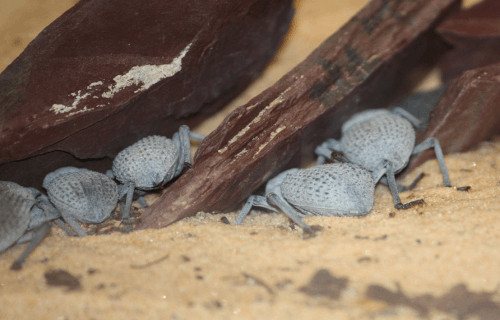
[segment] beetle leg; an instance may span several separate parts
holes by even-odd
[[[328,139],[325,141],[315,149],[315,154],[318,155],[317,164],[318,165],[324,164],[326,160],[327,159],[331,159],[331,155],[332,151],[341,151],[341,148],[340,141],[333,139]]]
[[[405,186],[398,184],[397,183],[398,189],[398,191],[401,192],[412,190],[415,188],[418,183],[425,175],[422,171],[410,184],[411,185]]]
[[[424,200],[422,199],[417,200],[409,202],[410,203],[403,204],[399,196],[398,188],[397,184],[395,180],[394,170],[392,168],[392,164],[388,161],[387,160],[385,164],[387,181],[392,194],[395,208],[399,210],[400,209],[407,209],[420,204],[424,203]]]
[[[435,154],[439,164],[443,177],[444,186],[451,187],[451,185],[447,169],[444,160],[444,156],[438,140],[437,138],[432,137],[425,140],[416,146],[415,147],[412,154],[413,155],[417,154],[425,150],[430,148],[434,148]]]
[[[30,242],[33,238],[34,234],[33,230],[29,230],[31,231],[27,231],[14,243],[18,244],[22,244]]]
[[[28,256],[38,245],[49,231],[52,225],[48,222],[46,222],[36,229],[32,231],[33,234],[30,242],[24,251],[14,262],[11,266],[11,270],[17,270],[21,269],[23,263]]]
[[[275,208],[268,204],[266,197],[255,195],[251,195],[247,200],[247,201],[242,209],[238,215],[235,222],[238,225],[242,223],[244,219],[249,213],[253,206],[267,209],[276,212],[278,212]]]
[[[132,204],[135,187],[135,183],[133,182],[129,182],[128,185],[128,190],[127,190],[125,206],[123,209],[122,214],[122,221],[126,223],[129,222],[130,218],[130,212]]]
[[[406,110],[400,107],[396,107],[392,109],[391,112],[400,116],[409,121],[412,125],[418,129],[422,128],[422,124],[421,120],[420,120],[412,114]]]
[[[63,221],[59,218],[57,219],[55,219],[54,222],[70,236],[76,236],[76,233],[74,232],[65,225]]]
[[[196,140],[203,141],[205,138],[206,137],[200,134],[195,133],[191,131],[189,131],[189,137]]]
[[[185,125],[181,125],[178,132],[174,134],[173,139],[177,146],[179,151],[179,156],[175,176],[177,176],[181,174],[184,168],[184,165],[187,164],[190,166],[192,164],[191,159],[190,143],[189,136],[190,132],[189,127]]]
[[[180,141],[179,132],[175,132],[172,138],[172,140],[175,145],[178,152],[178,156],[175,170],[173,178],[179,175],[180,175],[183,169],[184,165],[184,158],[185,154],[183,150],[183,148]]]
[[[75,219],[71,217],[64,217],[64,219],[69,226],[75,231],[77,235],[81,237],[83,236],[87,236],[87,234]]]
[[[413,181],[412,181],[410,185],[406,186],[397,183],[397,186],[398,192],[403,192],[411,190],[415,188],[418,183],[425,175],[422,171]],[[388,185],[388,182],[386,177],[382,177],[380,180],[380,182],[386,185]]]
[[[144,208],[148,207],[148,205],[144,198],[141,196],[140,195],[137,199],[137,200],[142,207]]]
[[[192,163],[191,159],[190,146],[190,142],[189,137],[190,131],[188,126],[184,125],[181,125],[179,129],[179,139],[180,143],[181,151],[183,155],[183,161],[189,165],[193,164]]]
[[[312,228],[301,220],[302,214],[293,208],[282,196],[272,192],[267,195],[267,201],[270,203],[276,205],[280,209],[292,220],[298,225],[303,228],[304,232],[311,234],[315,233]]]

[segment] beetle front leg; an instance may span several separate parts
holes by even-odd
[[[412,125],[418,129],[422,128],[422,124],[421,120],[420,120],[412,114],[404,109],[400,107],[394,107],[391,111],[391,112],[400,116],[409,121]]]
[[[193,163],[191,162],[190,143],[189,136],[190,132],[189,127],[185,125],[181,125],[178,132],[174,134],[173,139],[174,143],[178,146],[179,156],[177,166],[175,173],[175,176],[179,176],[182,172],[185,164],[191,165]]]
[[[21,255],[15,260],[11,266],[11,270],[19,270],[22,268],[22,264],[29,255],[38,245],[42,241],[45,236],[50,230],[51,227],[50,222],[46,222],[36,229],[32,231],[32,237],[28,245]]]
[[[249,213],[253,206],[258,207],[259,207],[267,209],[276,212],[278,212],[275,208],[268,204],[267,199],[266,197],[255,195],[251,195],[248,199],[235,221],[238,225],[242,223],[244,219]]]
[[[298,225],[306,232],[313,235],[314,232],[312,228],[301,220],[302,214],[297,211],[290,205],[288,203],[283,197],[275,193],[271,193],[267,195],[267,201],[270,203],[276,205],[280,209],[293,221]]]
[[[331,159],[331,155],[332,151],[336,151],[340,152],[341,148],[340,141],[333,139],[328,139],[325,141],[315,149],[315,153],[318,157],[317,161],[317,165],[320,165],[325,163],[326,159]]]
[[[205,136],[200,134],[195,133],[191,131],[189,131],[189,137],[196,140],[203,141],[205,138]]]

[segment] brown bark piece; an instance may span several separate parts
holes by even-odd
[[[475,44],[472,41],[489,40],[500,37],[500,2],[496,0],[484,0],[467,9],[455,13],[444,19],[442,23],[436,28],[438,33],[450,43],[457,47],[469,47]]]
[[[144,212],[139,228],[160,228],[199,211],[227,210],[233,208],[273,175],[300,161],[300,157],[306,155],[312,158],[314,147],[324,139],[338,135],[340,124],[354,113],[368,107],[373,108],[386,106],[398,98],[403,89],[402,80],[424,55],[424,49],[434,41],[432,29],[442,16],[458,6],[458,1],[448,0],[415,1],[411,0],[373,0],[337,32],[330,37],[305,60],[271,87],[230,114],[217,129],[210,134],[201,146],[194,166],[169,187],[162,197]]]
[[[430,115],[430,119],[427,129],[416,136],[419,143],[429,137],[437,137],[445,153],[462,152],[474,146],[479,142],[490,138],[496,134],[500,134],[500,64],[495,64],[465,72],[451,83],[445,91]],[[411,158],[411,161],[406,171],[411,170],[428,159],[434,157],[434,153],[431,149]]]
[[[74,165],[103,170],[111,168],[110,159],[119,151],[143,137],[153,134],[171,136],[182,123],[193,125],[200,120],[192,116],[200,112],[210,113],[223,106],[245,88],[272,58],[289,26],[293,13],[292,0],[200,1],[85,0],[78,3],[41,32],[24,51],[0,76],[0,180],[12,180],[27,186],[40,184],[46,173],[64,165]]]
[[[465,70],[477,68],[487,65],[500,62],[500,1],[496,0],[484,0],[472,7],[449,16],[438,26],[436,30],[449,44],[453,45],[454,49],[448,52],[443,58],[441,62],[441,67],[443,80],[446,81],[458,76]]]

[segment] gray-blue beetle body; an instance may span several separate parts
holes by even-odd
[[[17,269],[21,268],[21,264],[40,242],[50,229],[50,221],[58,219],[60,216],[59,212],[50,204],[48,198],[35,189],[22,187],[16,183],[7,181],[0,181],[0,253],[15,244],[30,242],[27,248],[13,264],[11,269]]]
[[[405,209],[417,204],[423,203],[422,199],[411,202],[407,204],[402,204],[398,192],[411,188],[399,186],[395,180],[395,175],[406,167],[411,156],[433,147],[443,175],[444,186],[451,186],[442,151],[437,138],[430,138],[415,146],[415,131],[413,126],[419,127],[420,123],[413,115],[400,108],[395,108],[391,111],[380,109],[367,110],[356,114],[343,124],[341,140],[329,139],[315,149],[318,156],[318,164],[324,163],[330,156],[333,151],[341,152],[349,162],[357,164],[371,172],[375,182],[381,180],[389,185],[394,200],[394,204],[397,209]],[[421,175],[412,183],[413,187],[423,175]]]
[[[78,222],[94,224],[100,223],[107,219],[115,208],[118,201],[118,188],[116,183],[110,178],[104,174],[85,169],[70,167],[64,167],[54,171],[46,176],[43,182],[43,186],[47,191],[48,196],[50,200],[59,211],[64,219],[73,229],[80,236],[85,236],[86,232],[81,227]]]
[[[374,182],[370,172],[357,165],[348,163],[334,163],[321,165],[305,169],[291,169],[281,173],[266,184],[266,197],[251,195],[239,214],[236,223],[240,224],[253,206],[265,208],[276,212],[280,209],[307,232],[312,232],[311,228],[300,219],[307,215],[340,216],[352,216],[368,214],[372,207],[374,200]]]
[[[142,139],[121,151],[115,158],[113,162],[112,175],[124,186],[120,188],[120,199],[126,195],[126,201],[122,216],[124,221],[128,221],[130,217],[130,212],[134,191],[147,191],[161,188],[170,181],[181,174],[185,164],[191,165],[190,142],[189,137],[203,141],[203,136],[190,132],[189,127],[183,124],[171,139],[161,136],[149,136]]]

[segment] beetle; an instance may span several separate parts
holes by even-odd
[[[43,239],[50,229],[50,221],[57,220],[60,216],[59,212],[50,204],[48,198],[36,189],[23,187],[14,182],[6,181],[0,181],[0,253],[15,244],[29,243],[26,249],[15,261],[12,265],[11,269],[20,269],[24,261],[27,257]]]
[[[448,171],[445,164],[443,153],[438,140],[433,137],[426,139],[415,147],[415,131],[413,126],[420,127],[420,121],[406,110],[396,107],[391,111],[384,109],[372,109],[357,113],[342,125],[342,136],[340,140],[328,139],[315,149],[318,156],[318,164],[324,163],[325,159],[329,158],[332,151],[342,152],[348,161],[359,165],[372,172],[375,183],[381,181],[388,184],[392,194],[395,209],[406,209],[424,202],[422,198],[405,204],[400,201],[399,192],[403,189],[395,182],[395,175],[406,167],[411,156],[430,148],[433,148],[443,176],[444,186],[451,187]]]
[[[43,186],[46,190],[50,201],[60,212],[63,218],[68,224],[79,236],[83,236],[88,235],[78,223],[79,222],[96,224],[102,222],[108,218],[116,207],[118,200],[118,188],[116,183],[110,178],[104,174],[86,169],[71,167],[62,167],[46,175],[43,181]]]
[[[124,185],[123,192],[119,197],[126,196],[125,206],[122,215],[122,220],[126,222],[130,220],[130,212],[134,191],[147,191],[161,188],[168,182],[182,173],[185,164],[191,165],[190,138],[202,140],[206,137],[191,132],[188,126],[182,125],[174,135],[172,139],[155,135],[146,137],[140,140],[118,153],[113,162],[112,171],[113,175],[120,183]]]
[[[349,163],[330,163],[303,169],[289,169],[277,175],[266,184],[265,196],[251,195],[235,220],[239,225],[254,206],[264,208],[275,212],[282,211],[306,232],[313,233],[313,229],[300,219],[307,215],[338,216],[356,216],[368,214],[373,206],[375,184],[370,172],[355,164]]]

